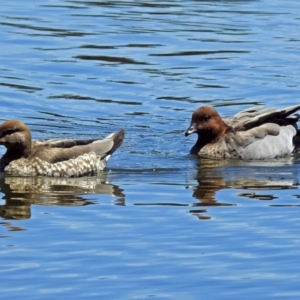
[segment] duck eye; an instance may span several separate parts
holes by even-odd
[[[210,115],[207,115],[203,116],[203,121],[208,121],[210,119]]]

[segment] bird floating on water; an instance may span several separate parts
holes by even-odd
[[[32,141],[30,129],[22,122],[17,120],[9,120],[0,125],[0,144],[6,147],[6,152],[0,160],[0,171],[4,171],[11,174],[22,175],[30,175],[34,176],[39,175],[57,177],[77,177],[95,174],[104,169],[108,160],[113,153],[122,143],[124,139],[125,133],[123,129],[109,135],[103,139],[88,139],[84,140],[66,139],[59,139],[38,140]]]
[[[300,149],[300,132],[297,125],[300,117],[298,114],[293,115],[296,111],[300,109],[300,104],[282,109],[269,108],[265,109],[261,106],[258,106],[246,109],[229,118],[221,118],[215,109],[209,106],[204,106],[197,109],[193,114],[191,120],[191,124],[184,134],[187,136],[193,133],[197,133],[198,138],[195,144],[191,149],[190,154],[197,154],[201,157],[220,159],[228,158],[232,159],[253,160],[269,159],[282,157],[295,152]]]

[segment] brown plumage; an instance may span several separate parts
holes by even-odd
[[[197,154],[204,157],[217,158],[252,159],[269,159],[281,157],[292,153],[299,150],[300,142],[300,133],[298,130],[297,123],[299,119],[299,115],[291,115],[295,112],[300,109],[300,104],[286,108],[277,110],[274,108],[263,109],[262,107],[253,107],[242,111],[232,117],[226,118],[221,118],[215,109],[208,106],[200,107],[193,113],[190,126],[187,130],[185,134],[187,136],[193,133],[197,133],[198,137],[197,141],[190,151],[191,154]]]
[[[0,125],[0,144],[5,146],[7,150],[0,160],[0,171],[22,175],[42,175],[60,177],[75,177],[94,174],[103,169],[112,153],[122,144],[125,133],[123,129],[110,135],[103,140],[95,139],[81,140],[61,139],[39,140],[32,141],[30,130],[25,124],[17,120],[9,120]]]

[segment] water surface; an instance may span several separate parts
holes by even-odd
[[[126,139],[122,147],[112,157],[105,172],[99,176],[76,179],[62,179],[8,176],[0,174],[1,199],[0,252],[2,260],[0,292],[2,299],[14,298],[47,299],[59,298],[134,299],[241,299],[298,299],[300,295],[299,280],[300,219],[299,156],[264,162],[244,162],[200,160],[187,154],[195,141],[196,136],[184,137],[192,111],[202,105],[212,105],[225,117],[252,105],[261,105],[281,107],[298,104],[299,77],[299,3],[295,1],[158,1],[85,1],[41,0],[28,2],[13,0],[2,7],[0,14],[0,59],[1,121],[14,118],[22,120],[30,127],[34,138],[79,138],[103,136],[122,127],[126,129]]]

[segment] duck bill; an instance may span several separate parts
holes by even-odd
[[[197,131],[196,123],[192,123],[188,129],[186,130],[185,135],[186,136],[190,135],[191,134],[196,133]]]

